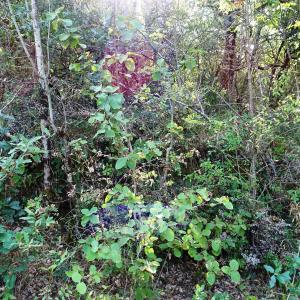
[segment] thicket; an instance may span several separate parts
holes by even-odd
[[[0,5],[0,292],[1,299],[262,299],[299,299],[300,295],[300,143],[299,34],[299,1],[268,0],[212,1],[97,1],[4,0]]]

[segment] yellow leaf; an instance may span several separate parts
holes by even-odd
[[[133,72],[135,69],[135,63],[133,59],[132,58],[128,58],[125,62],[125,65],[127,69],[129,72]]]

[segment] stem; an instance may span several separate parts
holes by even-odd
[[[255,115],[254,88],[253,90],[253,76],[252,55],[250,29],[250,24],[251,4],[250,0],[245,1],[245,22],[246,42],[245,40],[246,48],[245,46],[246,51],[247,71],[248,94],[249,114],[252,120],[254,119]],[[251,157],[250,176],[249,176],[251,191],[251,195],[253,200],[255,200],[257,196],[257,185],[256,187],[257,175],[256,169],[257,163],[257,154],[255,148],[255,136],[251,142],[250,153]]]
[[[51,172],[50,171],[49,161],[50,159],[48,145],[48,139],[47,135],[46,130],[47,125],[45,120],[43,118],[41,121],[41,127],[42,137],[42,141],[44,152],[43,156],[44,174],[44,182],[43,180],[44,185],[44,189],[45,191],[49,191],[51,186],[50,181]]]
[[[48,111],[50,123],[52,128],[53,128],[54,132],[58,132],[57,131],[54,121],[53,107],[52,104],[51,94],[48,82],[46,75],[45,68],[43,52],[41,38],[39,22],[36,0],[31,0],[31,5],[32,23],[35,42],[36,58],[38,72],[39,76],[39,80],[47,98],[48,106]]]

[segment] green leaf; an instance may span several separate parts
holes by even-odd
[[[209,196],[208,192],[206,188],[202,188],[204,189],[198,189],[197,192],[205,201],[208,201],[209,200]]]
[[[230,202],[226,202],[222,204],[228,209],[231,210],[233,209],[233,204]]]
[[[85,283],[83,282],[79,282],[76,286],[76,290],[82,295],[86,293],[87,288]]]
[[[151,215],[156,217],[162,213],[163,207],[161,202],[157,201],[156,201],[150,209],[150,211]]]
[[[111,82],[112,80],[112,74],[109,72],[111,71],[106,70],[102,71],[102,74],[101,72],[103,80],[108,81],[106,82]]]
[[[59,19],[56,19],[55,21],[54,19],[51,25],[54,32],[56,32],[58,30],[59,24],[59,22],[60,24]]]
[[[235,283],[239,283],[241,279],[240,275],[238,271],[231,271],[230,274],[231,280]]]
[[[264,265],[265,270],[270,273],[274,273],[275,272],[274,268],[268,265]]]
[[[90,210],[90,214],[93,214],[97,212],[98,210],[98,208],[96,207],[92,207]]]
[[[111,138],[115,137],[115,131],[109,128],[108,127],[105,131],[105,136],[109,138]]]
[[[124,98],[122,94],[118,93],[112,95],[111,94],[108,98],[109,103],[112,108],[115,109],[119,109],[121,108],[124,101]]]
[[[96,273],[97,271],[97,269],[95,265],[90,265],[89,270],[90,275],[92,275]]]
[[[207,272],[206,275],[206,279],[209,285],[213,285],[215,282],[216,278],[215,273],[211,272]]]
[[[206,267],[208,271],[212,271],[217,272],[220,270],[219,265],[219,263],[215,260],[208,260],[206,264]]]
[[[70,31],[68,32],[75,33],[78,31],[78,28],[74,27],[72,27],[68,29]],[[73,35],[75,38],[80,38],[81,36],[79,34],[75,35],[77,34]]]
[[[209,237],[211,233],[211,230],[210,229],[206,227],[202,232],[202,236],[203,234],[204,236]]]
[[[179,195],[178,193],[177,199],[181,201],[187,200],[186,199],[186,197],[184,193],[180,193]]]
[[[165,60],[163,58],[159,58],[156,63],[157,63],[158,66],[163,67],[165,64]]]
[[[10,208],[16,210],[22,209],[20,207],[20,202],[18,201],[13,201],[9,203]]]
[[[212,241],[212,248],[215,252],[219,252],[221,249],[221,241],[220,239],[216,239]]]
[[[231,271],[230,267],[228,266],[223,266],[221,269],[223,273],[229,275]]]
[[[173,250],[174,256],[178,258],[182,256],[182,254],[181,250],[177,249],[179,248],[174,248]]]
[[[204,249],[207,249],[208,247],[208,242],[206,237],[205,236],[201,236],[197,241],[200,247]]]
[[[197,254],[192,258],[196,261],[200,261],[203,260],[203,255],[202,255],[198,253],[199,254]]]
[[[92,214],[96,213],[98,209],[96,208],[98,207],[93,207],[90,209],[82,209],[81,211],[83,215],[91,216]]]
[[[72,276],[71,277],[73,282],[77,283],[80,282],[82,277],[79,273],[80,272],[75,271],[73,273],[72,271]]]
[[[116,264],[122,263],[120,262],[122,261],[121,254],[121,249],[118,243],[115,243],[111,245],[110,250],[110,259]]]
[[[291,281],[290,273],[291,272],[287,271],[283,273],[278,275],[277,278],[278,282],[282,284],[285,284]]]
[[[180,207],[174,212],[174,216],[176,220],[178,223],[183,222],[184,222],[186,214],[185,215],[186,209],[184,207]]]
[[[184,62],[187,69],[192,70],[197,64],[195,59],[194,58],[190,58],[186,60],[184,61],[186,62]]]
[[[62,20],[64,24],[64,25],[68,27],[71,26],[72,26],[73,22],[71,19],[64,19]]]
[[[92,252],[95,252],[93,253],[97,252],[99,244],[97,240],[93,239],[91,243],[91,248]]]
[[[97,93],[101,91],[102,90],[102,86],[100,85],[98,86],[91,86],[90,89],[91,90]]]
[[[173,241],[175,236],[174,231],[170,228],[167,229],[167,230],[163,232],[163,235],[166,240],[170,242],[172,242]]]
[[[99,224],[100,220],[99,222],[99,216],[97,215],[92,215],[90,218],[90,222],[93,224]]]
[[[73,47],[73,49],[77,47],[78,44],[79,46],[79,40],[80,36],[78,35],[72,35],[72,37],[70,43],[72,49]]]
[[[155,81],[159,81],[160,80],[162,76],[161,77],[161,72],[159,71],[154,71],[152,75],[152,79]]]
[[[87,226],[86,225],[89,221],[89,217],[87,216],[83,216],[81,220],[81,226],[83,227]]]
[[[8,290],[12,290],[14,288],[16,279],[16,275],[14,274],[9,275],[7,278],[5,275],[4,278],[6,277],[5,282],[5,286]],[[4,296],[4,299],[16,299],[14,298],[5,298]]]
[[[93,261],[97,258],[97,254],[94,252],[93,252],[91,247],[87,245],[85,245],[84,249],[85,257],[87,260],[88,261]]]
[[[126,166],[128,157],[122,157],[118,159],[116,163],[115,168],[118,170],[124,168]]]
[[[104,93],[112,93],[116,92],[119,88],[120,87],[112,86],[108,86],[102,89],[103,94]]]
[[[121,231],[122,235],[125,235],[134,236],[135,234],[134,230],[130,227],[124,226],[126,227],[122,227],[120,231]],[[125,240],[123,244],[124,245],[126,244],[127,240],[127,238],[125,238]],[[120,244],[120,240],[119,238],[119,242]]]
[[[97,72],[99,68],[99,65],[95,65],[95,64],[91,66],[91,71],[93,72]],[[101,89],[100,88],[100,90],[101,90]]]
[[[237,271],[239,269],[239,265],[238,261],[233,259],[233,260],[230,261],[229,265],[231,270],[233,271]]]
[[[96,275],[92,275],[94,276],[92,277],[94,281],[96,284],[100,283],[101,279],[99,275],[98,274],[94,274]]]
[[[276,282],[276,278],[275,275],[272,275],[269,282],[269,286],[270,288],[274,288]]]
[[[127,166],[132,170],[136,168],[137,161],[132,159],[129,159],[127,162]]]
[[[97,112],[97,113],[91,116],[88,121],[89,124],[94,124],[96,122],[103,122],[105,118],[105,115],[101,113]]]
[[[57,17],[57,13],[55,12],[50,12],[52,13],[47,13],[46,16],[46,20],[48,21],[52,21]]]
[[[68,48],[70,44],[68,40],[64,41],[63,40],[62,45],[63,49],[67,49]]]
[[[105,93],[99,93],[101,94],[97,94],[97,105],[100,106],[104,104],[106,102],[108,101],[106,101],[108,97],[109,96]]]
[[[228,197],[224,196],[223,197],[217,198],[214,200],[217,202],[224,205],[227,209],[231,210],[233,209],[233,205],[230,201]]]
[[[70,33],[63,33],[59,35],[59,40],[61,41],[65,41],[70,37]]]

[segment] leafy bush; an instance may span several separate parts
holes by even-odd
[[[218,257],[224,251],[232,254],[232,250],[236,249],[244,243],[246,227],[245,221],[239,217],[235,217],[230,211],[234,207],[227,197],[212,199],[206,189],[191,190],[180,194],[167,206],[163,206],[160,202],[146,204],[141,197],[134,194],[128,187],[116,186],[107,196],[101,210],[95,207],[81,210],[82,214],[81,225],[85,228],[83,233],[91,235],[79,241],[85,258],[89,266],[89,274],[85,273],[84,269],[76,264],[66,273],[76,285],[77,291],[81,294],[85,294],[88,286],[98,283],[110,273],[128,271],[136,287],[144,287],[145,291],[149,291],[151,280],[159,267],[162,260],[160,257],[170,252],[176,257],[180,257],[185,253],[195,260],[205,262],[206,274],[206,281],[213,286],[217,276],[224,274],[229,275],[232,281],[236,283],[240,282],[239,265],[237,260],[231,260],[228,266],[219,267]],[[101,269],[106,271],[97,271],[98,262],[101,262]],[[141,289],[135,292],[141,293]]]

